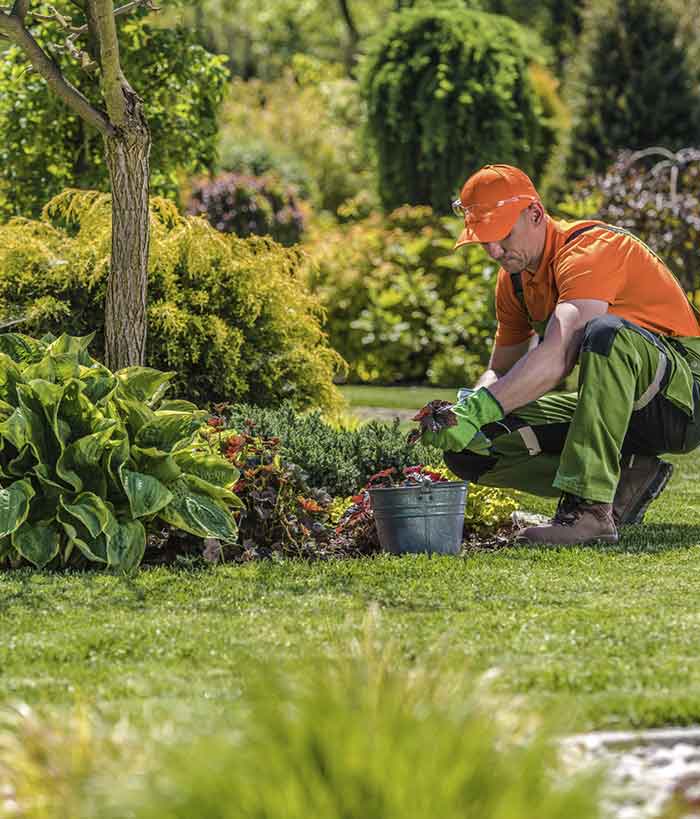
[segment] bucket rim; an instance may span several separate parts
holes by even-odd
[[[443,489],[459,487],[468,487],[468,481],[436,481],[434,482],[427,482],[420,484],[416,484],[408,486],[386,487],[380,487],[370,488],[367,490],[370,494],[374,492],[384,492],[407,491],[423,490],[427,487],[431,489],[443,487]]]

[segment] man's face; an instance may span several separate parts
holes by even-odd
[[[540,254],[538,225],[533,221],[532,206],[522,211],[511,231],[505,238],[497,242],[482,243],[482,246],[492,258],[496,261],[509,273],[521,272],[527,268],[532,269],[540,259],[536,258],[539,249]]]

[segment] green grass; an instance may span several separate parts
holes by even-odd
[[[371,407],[397,409],[418,409],[433,399],[456,400],[457,388],[411,387],[384,387],[361,385],[346,385],[340,387],[341,393],[351,406]]]
[[[697,459],[690,455],[648,517],[648,526],[631,528],[617,546],[540,549],[517,548],[459,558],[381,558],[313,564],[272,562],[194,571],[167,569],[144,570],[132,581],[105,574],[67,575],[17,572],[0,575],[0,701],[24,701],[41,706],[97,701],[108,712],[124,712],[149,720],[184,706],[188,716],[227,706],[237,698],[249,667],[263,658],[282,665],[301,656],[313,658],[342,654],[360,634],[368,607],[379,606],[382,637],[397,646],[397,662],[407,668],[429,666],[439,658],[450,670],[469,672],[499,669],[499,688],[509,694],[525,694],[535,707],[565,706],[575,728],[678,724],[700,721],[700,597],[697,592],[700,575],[700,478]]]

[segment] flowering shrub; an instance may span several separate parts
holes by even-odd
[[[225,173],[211,180],[201,180],[194,185],[187,208],[188,214],[204,216],[218,230],[225,233],[234,233],[240,237],[255,235],[267,235],[284,245],[292,245],[298,242],[304,228],[304,218],[295,188],[283,184],[273,176],[256,176],[234,173]]]

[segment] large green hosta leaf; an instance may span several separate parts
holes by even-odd
[[[228,486],[236,482],[240,475],[239,470],[232,464],[220,456],[211,454],[188,451],[178,451],[172,455],[176,463],[184,473],[192,474],[205,481],[216,486]]]
[[[179,477],[181,473],[181,469],[177,464],[172,454],[153,448],[144,449],[137,446],[131,446],[131,456],[136,466],[138,471],[156,478],[163,483],[167,484],[173,481]]]
[[[237,535],[237,528],[232,515],[223,502],[197,491],[191,489],[184,478],[180,478],[169,487],[173,494],[173,500],[159,513],[159,517],[172,525],[197,536],[212,537],[228,542],[234,541]]]
[[[46,351],[55,356],[65,355],[72,358],[82,365],[89,366],[93,363],[93,360],[87,352],[89,345],[94,338],[95,332],[82,337],[69,335],[64,333],[58,338],[49,343]]]
[[[125,368],[114,373],[119,383],[118,392],[120,397],[146,403],[153,407],[168,389],[170,380],[175,376],[175,372],[163,372],[152,368],[135,366]]]
[[[40,361],[35,364],[27,366],[22,373],[25,381],[28,382],[34,379],[39,379],[51,382],[51,383],[64,382],[79,375],[80,367],[76,357],[68,354],[63,354],[55,355],[48,352]]]
[[[83,394],[93,403],[98,405],[107,401],[114,394],[118,383],[116,377],[105,367],[97,363],[89,367],[80,367],[79,374],[79,379],[84,385]]]
[[[29,474],[38,464],[37,458],[33,449],[27,443],[20,451],[17,456],[9,461],[5,470],[8,475],[13,477],[22,478]]]
[[[134,440],[142,427],[152,421],[155,417],[155,412],[142,402],[131,399],[116,397],[114,400],[114,404],[123,418],[126,429],[131,440]]]
[[[209,414],[205,411],[200,411],[196,413],[187,412],[183,413],[157,412],[155,418],[140,429],[137,434],[134,443],[138,446],[144,448],[154,448],[168,452],[185,445],[200,427]]]
[[[2,333],[0,336],[0,352],[5,354],[18,364],[25,365],[39,361],[43,356],[48,346],[42,341],[21,334],[11,333]]]
[[[158,407],[159,412],[196,412],[200,410],[194,403],[184,400],[163,400]]]
[[[110,530],[107,546],[108,564],[128,572],[140,564],[146,549],[146,530],[140,521],[117,522],[115,527]]]
[[[16,414],[18,420],[24,422],[26,441],[33,449],[39,462],[54,465],[60,453],[61,448],[50,419],[55,413],[56,405],[54,401],[59,398],[58,393],[63,389],[48,382],[40,382],[35,380],[30,384],[18,384],[18,391],[19,407]]]
[[[102,428],[105,416],[83,393],[86,385],[78,379],[72,379],[65,384],[61,398],[57,408],[57,421],[63,421],[63,425],[57,426],[55,433],[61,440],[64,445],[90,434]]]
[[[23,381],[20,367],[5,353],[0,353],[0,398],[4,401],[10,402],[13,406],[17,404],[17,384]]]
[[[235,509],[242,508],[244,505],[240,498],[229,489],[212,484],[191,474],[187,474],[183,476],[190,489],[194,491],[225,502],[226,505]]]
[[[69,504],[60,506],[57,513],[57,519],[63,528],[68,538],[68,548],[72,549],[75,545],[89,560],[108,564],[107,544],[107,536],[103,530],[111,528],[117,524],[112,511],[105,503],[105,509],[98,511],[94,508],[90,509],[88,503],[76,510],[69,509],[75,504]],[[83,517],[89,521],[91,528],[83,522]],[[102,527],[98,533],[94,534],[95,528]]]
[[[11,543],[20,555],[39,568],[43,568],[58,554],[60,547],[60,531],[54,520],[45,520],[32,523],[25,521],[11,536]]]
[[[0,538],[12,533],[26,520],[29,510],[29,502],[36,492],[28,480],[18,480],[5,489],[0,490]]]
[[[112,513],[103,500],[92,492],[83,492],[71,502],[61,501],[61,505],[66,512],[81,522],[92,538],[97,538],[109,524],[113,517]]]
[[[112,436],[116,431],[116,421],[110,427],[83,437],[66,446],[56,465],[57,475],[75,491],[79,492],[89,488],[98,495],[103,496],[107,493],[107,478],[106,471],[101,462],[103,456]]]
[[[138,518],[154,514],[170,503],[173,498],[172,493],[155,477],[132,471],[123,468],[122,473],[122,480],[129,502],[133,517]]]

